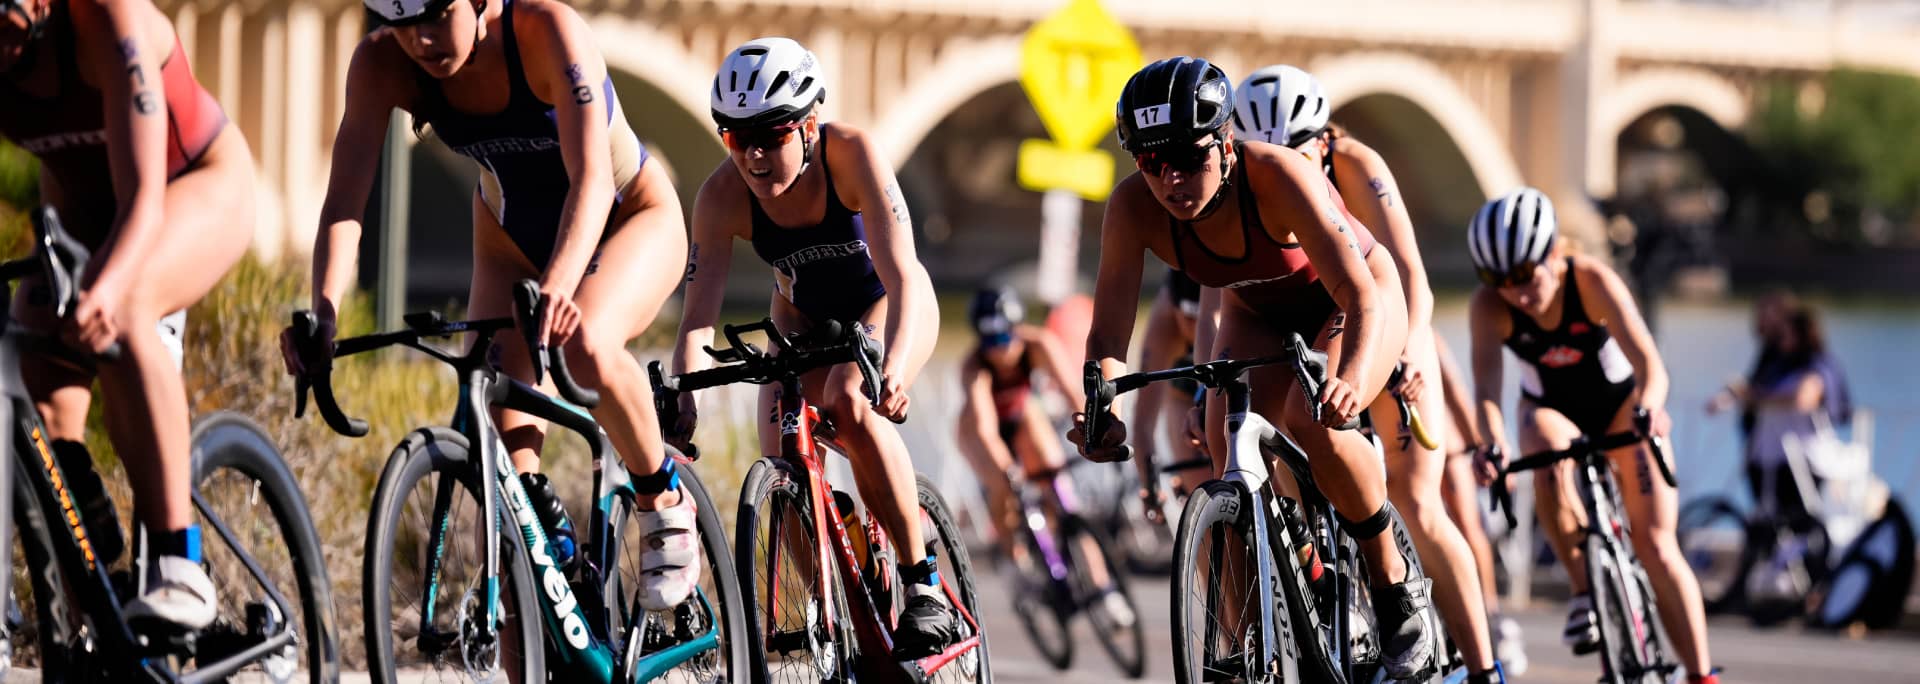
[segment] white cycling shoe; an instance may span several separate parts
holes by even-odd
[[[212,623],[216,616],[216,595],[213,583],[200,564],[179,556],[159,555],[152,559],[146,582],[146,592],[125,605],[125,614],[128,622],[159,621],[173,624],[189,630],[203,629]]]
[[[645,547],[641,557],[641,574],[638,600],[644,610],[667,612],[688,599],[700,577],[700,548],[696,522],[697,512],[691,496],[682,491],[678,504],[656,511],[636,511],[636,519],[643,534]]]

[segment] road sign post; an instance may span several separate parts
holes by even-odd
[[[1022,43],[1021,85],[1052,139],[1023,141],[1017,161],[1017,180],[1023,188],[1043,192],[1037,295],[1045,302],[1056,303],[1073,292],[1075,284],[1082,200],[1102,201],[1112,191],[1115,160],[1097,146],[1113,125],[1113,107],[1126,81],[1143,61],[1138,46],[1128,29],[1114,20],[1096,0],[1070,0],[1064,7],[1032,26]]]

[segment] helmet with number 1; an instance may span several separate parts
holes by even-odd
[[[1220,131],[1228,124],[1231,108],[1231,83],[1223,70],[1203,59],[1191,57],[1174,57],[1149,64],[1133,75],[1125,85],[1116,106],[1116,126],[1122,147],[1130,154],[1142,154],[1174,144],[1188,144]]]
[[[1257,70],[1248,76],[1234,91],[1235,102],[1232,116],[1236,130],[1243,137],[1291,147],[1298,146],[1324,131],[1329,123],[1331,107],[1320,82],[1307,72],[1289,65],[1274,65]]]
[[[403,26],[420,23],[436,18],[452,4],[453,0],[363,0],[364,7],[380,16],[388,26]]]
[[[825,98],[824,75],[814,54],[792,39],[783,37],[767,37],[749,41],[728,54],[715,76],[711,91],[710,109],[713,119],[721,128],[749,128],[780,125],[803,119]]]

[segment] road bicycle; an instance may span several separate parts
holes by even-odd
[[[779,385],[780,454],[755,461],[744,480],[735,532],[739,584],[752,602],[747,622],[755,653],[765,657],[754,669],[752,682],[992,682],[987,643],[979,621],[977,589],[963,538],[936,486],[923,476],[917,478],[918,521],[926,538],[925,554],[936,558],[942,591],[964,627],[964,636],[938,654],[907,661],[893,659],[895,609],[904,603],[891,565],[888,535],[843,492],[831,489],[824,471],[824,457],[832,452],[846,453],[835,441],[835,426],[804,398],[800,378],[809,371],[852,362],[860,373],[867,398],[877,403],[882,380],[879,348],[858,323],[827,322],[806,335],[783,336],[769,318],[753,324],[722,326],[730,349],[704,349],[721,366],[668,377],[657,360],[648,366],[662,425],[675,425],[679,393],[739,383]],[[741,339],[742,333],[763,333],[772,349],[764,350]]]
[[[1070,626],[1075,616],[1086,615],[1097,641],[1123,672],[1134,679],[1143,676],[1146,667],[1144,633],[1136,606],[1122,572],[1123,565],[1105,531],[1081,515],[1072,495],[1062,489],[1058,470],[1027,483],[1023,467],[1009,468],[1009,479],[1016,494],[1019,524],[1013,528],[1015,550],[1008,565],[1014,581],[1012,608],[1039,652],[1058,670],[1071,668],[1075,648]],[[1119,499],[1138,499],[1119,492]]]
[[[517,682],[742,681],[749,668],[744,611],[721,518],[686,455],[669,450],[680,493],[693,498],[704,566],[693,596],[669,612],[647,612],[638,605],[640,555],[648,549],[635,519],[639,509],[633,475],[616,455],[604,431],[581,409],[594,407],[599,396],[574,382],[560,348],[536,344],[535,327],[544,304],[533,281],[524,279],[514,287],[515,317],[449,322],[436,313],[409,314],[406,329],[339,340],[330,357],[322,346],[311,312],[294,313],[295,345],[308,372],[299,382],[296,413],[303,412],[308,386],[325,423],[344,436],[364,436],[368,425],[341,412],[329,380],[332,359],[393,346],[410,347],[454,368],[462,380],[451,425],[415,429],[392,452],[373,497],[364,557],[363,598],[369,666],[374,681],[390,682],[424,669],[428,678],[493,679],[507,673]],[[593,507],[578,554],[585,559],[571,577],[562,568],[552,531],[534,510],[487,408],[499,407],[543,418],[582,436],[591,450]],[[495,334],[517,326],[534,358],[536,384],[550,371],[564,404],[494,368],[488,359]],[[470,332],[476,342],[458,356],[424,342]]]

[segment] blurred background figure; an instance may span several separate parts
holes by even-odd
[[[1707,402],[1708,414],[1718,414],[1737,405],[1741,410],[1740,428],[1745,441],[1745,468],[1755,501],[1771,501],[1789,520],[1809,514],[1800,486],[1818,489],[1819,480],[1798,484],[1787,469],[1786,437],[1791,434],[1810,439],[1822,425],[1843,425],[1851,421],[1852,405],[1846,379],[1837,360],[1829,354],[1817,311],[1788,292],[1776,291],[1760,298],[1754,306],[1754,330],[1761,346],[1757,358],[1745,378],[1734,381]]]

